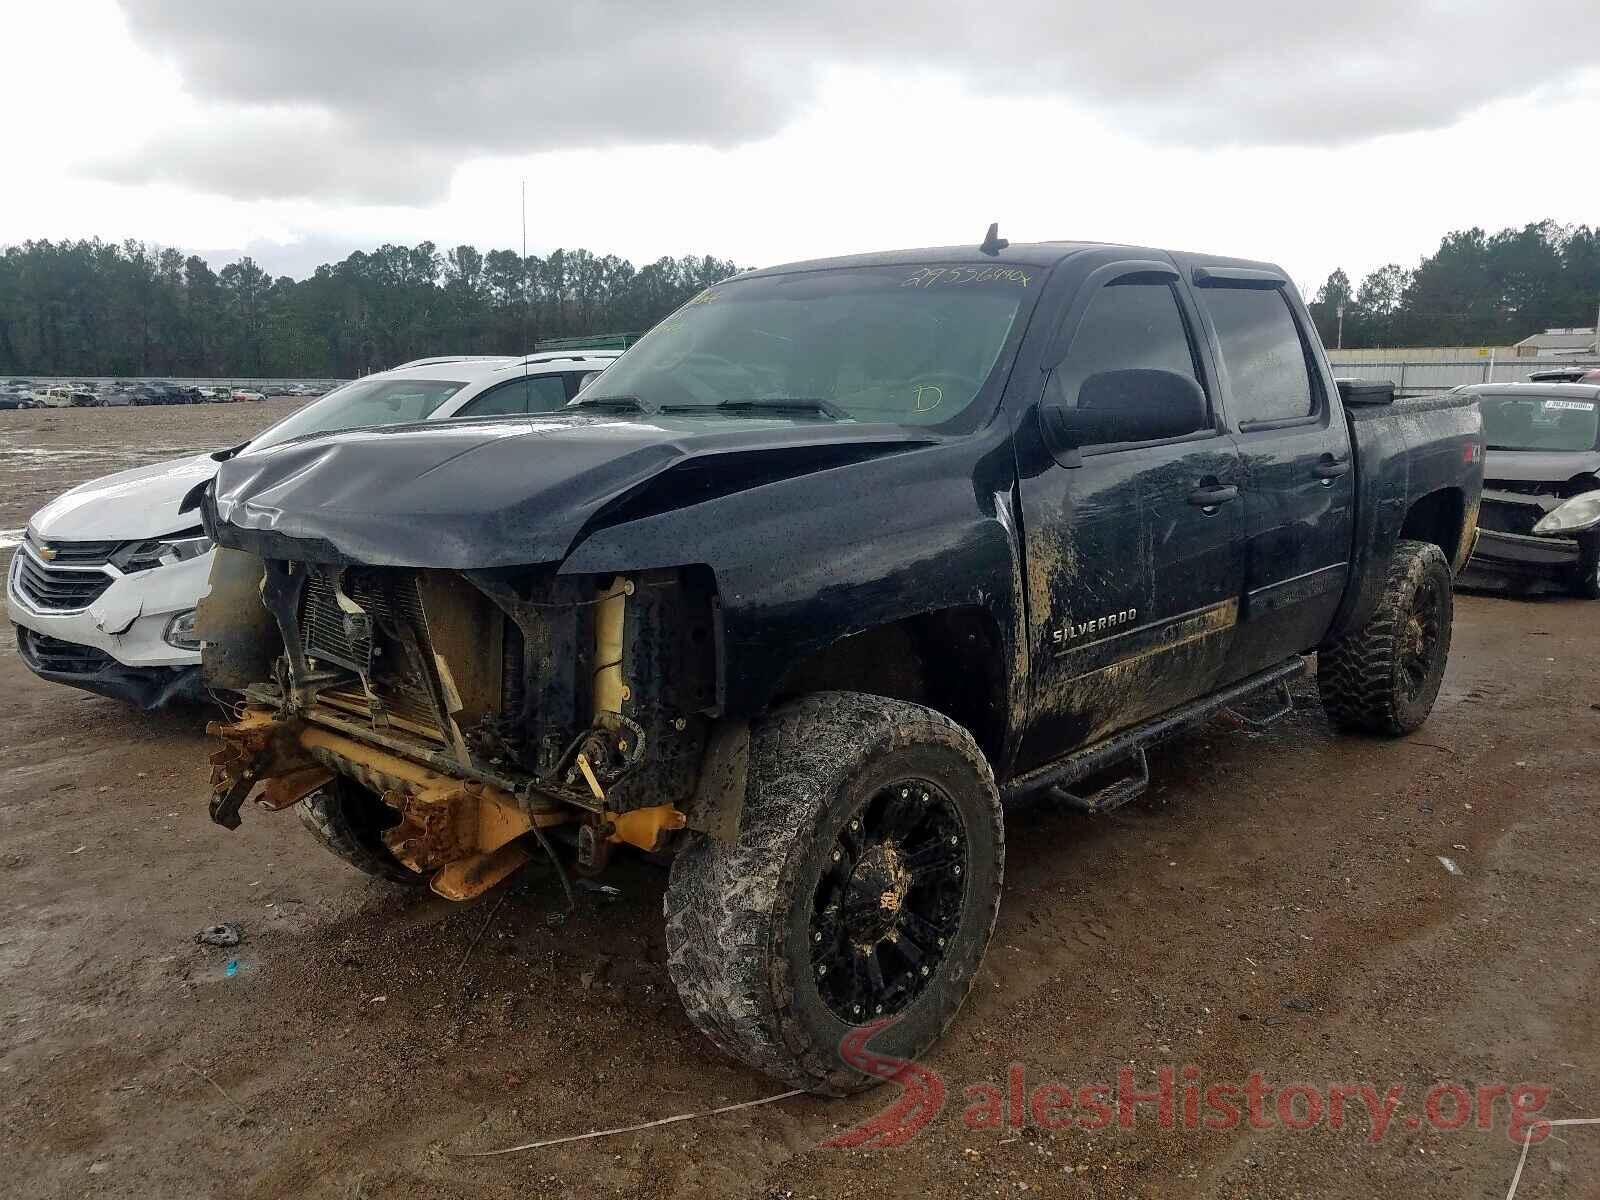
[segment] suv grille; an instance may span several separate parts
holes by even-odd
[[[95,648],[65,641],[39,634],[27,628],[17,626],[19,652],[27,664],[35,670],[69,674],[93,674],[111,665],[113,661],[110,656]]]
[[[1534,524],[1545,514],[1537,505],[1500,502],[1486,499],[1481,502],[1479,514],[1479,525],[1483,530],[1527,536],[1532,534]]]
[[[39,542],[30,530],[25,539],[38,552],[47,547],[54,554],[50,561],[53,565],[65,565],[100,566],[105,564],[122,543],[115,541],[95,541]]]
[[[86,608],[109,588],[114,579],[100,570],[84,568],[100,565],[104,560],[97,561],[79,547],[105,545],[101,543],[65,543],[51,546],[60,555],[54,564],[43,564],[25,549],[19,553],[16,583],[18,591],[31,606],[42,611],[68,612]],[[74,567],[64,568],[57,565],[69,553],[81,555],[68,561],[74,562]]]

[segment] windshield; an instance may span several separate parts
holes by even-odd
[[[942,426],[960,416],[973,402],[1043,280],[1039,269],[991,266],[917,268],[902,266],[830,270],[752,279],[710,287],[656,327],[585,390],[576,403],[630,398],[647,410],[690,411],[719,405],[769,407],[775,412],[811,410],[821,418]]]
[[[1594,401],[1550,397],[1480,394],[1479,400],[1483,416],[1485,439],[1490,449],[1533,451],[1589,451],[1595,449],[1600,431],[1600,409]]]
[[[355,381],[337,388],[268,429],[249,444],[249,449],[257,450],[310,434],[405,423],[424,420],[465,385],[460,381],[367,379]]]

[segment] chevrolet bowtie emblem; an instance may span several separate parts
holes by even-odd
[[[38,549],[39,556],[46,561],[53,561],[57,556],[57,551],[53,548],[46,545],[41,545]]]

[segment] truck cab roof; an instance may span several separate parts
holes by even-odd
[[[974,245],[913,248],[816,259],[779,265],[741,273],[736,280],[813,271],[903,265],[941,265],[1051,268],[1071,257],[1089,251],[1125,251],[1127,257],[1171,261],[1176,265],[1189,264],[1283,274],[1276,265],[1261,261],[1173,251],[1131,244],[1063,240],[1023,243],[1013,242],[992,253]]]

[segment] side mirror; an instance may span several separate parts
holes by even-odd
[[[1062,454],[1090,445],[1161,440],[1183,436],[1209,428],[1206,396],[1195,379],[1164,370],[1128,369],[1094,374],[1081,384],[1076,408],[1046,401],[1039,410],[1046,441],[1053,453]]]

